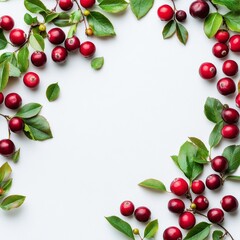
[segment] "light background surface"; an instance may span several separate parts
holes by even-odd
[[[23,103],[38,102],[44,105],[42,113],[49,121],[55,138],[45,142],[31,142],[23,136],[14,136],[15,145],[21,148],[21,158],[18,164],[12,164],[14,181],[11,193],[27,195],[26,202],[21,208],[11,212],[1,212],[1,236],[9,240],[92,239],[104,240],[108,239],[121,240],[125,238],[110,226],[103,216],[120,215],[119,206],[122,201],[128,199],[133,201],[136,207],[144,205],[152,210],[152,219],[159,219],[160,230],[157,239],[162,239],[162,230],[171,225],[177,225],[177,216],[167,211],[167,203],[171,196],[167,194],[158,194],[140,188],[137,184],[147,178],[155,178],[163,181],[167,187],[174,178],[183,176],[170,159],[170,155],[177,154],[180,146],[190,136],[198,137],[206,143],[213,125],[206,120],[203,113],[203,105],[208,96],[216,97],[234,107],[233,98],[223,98],[216,92],[216,82],[209,83],[201,79],[198,74],[198,66],[205,61],[211,61],[218,66],[218,77],[222,77],[221,68],[222,60],[214,58],[211,51],[214,41],[207,39],[203,33],[202,22],[188,16],[185,25],[189,31],[189,40],[187,46],[180,44],[174,36],[171,40],[163,41],[161,33],[164,23],[157,18],[156,10],[164,1],[155,1],[154,7],[148,15],[140,21],[136,20],[130,10],[117,16],[108,15],[115,27],[117,34],[116,38],[100,40],[92,37],[97,49],[96,56],[104,56],[105,62],[103,69],[97,72],[91,69],[90,60],[82,58],[79,54],[70,55],[65,65],[57,65],[50,60],[50,52],[53,46],[47,44],[48,65],[43,69],[36,69],[31,66],[30,70],[37,71],[41,78],[41,84],[35,92],[23,86],[22,80],[16,80],[4,93],[15,91],[22,95]],[[10,0],[0,5],[0,15],[11,14],[17,22],[15,26],[28,30],[22,19],[25,12],[22,0]],[[236,197],[240,197],[237,184],[227,183],[222,191],[214,193],[206,191],[210,201],[210,207],[219,207],[221,197],[225,194],[234,193]],[[46,87],[52,82],[59,82],[61,89],[60,99],[50,104],[45,97]],[[240,215],[236,214],[231,216],[227,215],[224,224],[237,240],[239,237],[238,223]],[[178,8],[188,10],[191,1],[177,1]],[[143,228],[143,225],[130,218],[129,221],[133,227]],[[224,146],[232,142],[226,140],[213,154],[221,153]],[[82,41],[87,40],[81,29],[78,33]],[[53,6],[55,1],[45,1],[48,6]],[[5,108],[1,106],[1,112],[10,113]],[[6,137],[7,132],[1,131],[1,137]],[[235,59],[236,55],[229,54],[230,58]],[[204,172],[203,179],[211,171]],[[1,119],[1,125],[6,124]],[[6,160],[1,158],[2,163]]]

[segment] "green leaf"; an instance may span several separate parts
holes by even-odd
[[[171,157],[171,158],[178,168],[180,169],[180,167],[178,161],[178,156],[174,155],[172,156]]]
[[[18,67],[14,66],[13,64],[9,63],[9,77],[20,77],[21,76],[21,72]]]
[[[102,57],[99,57],[92,59],[91,63],[91,67],[95,70],[100,70],[102,67],[104,63],[104,58]]]
[[[144,238],[150,239],[154,237],[156,234],[158,230],[158,220],[156,220],[158,219],[154,220],[148,223],[144,231]]]
[[[31,35],[29,40],[30,42],[31,47],[37,51],[44,51],[45,47],[45,43],[43,37],[39,34],[35,34],[37,33]]]
[[[110,13],[118,13],[123,11],[127,9],[128,5],[128,3],[124,0],[103,0],[99,3],[99,7],[103,10]]]
[[[74,36],[77,30],[77,24],[75,24],[71,26],[68,32],[67,38],[70,38]]]
[[[39,0],[24,0],[24,4],[27,10],[33,13],[46,13],[50,10],[47,10],[46,6]]]
[[[7,181],[9,178],[12,172],[12,170],[9,164],[7,162],[3,164],[0,168],[0,182]]]
[[[3,210],[11,210],[15,208],[17,208],[21,206],[25,200],[26,197],[25,196],[17,195],[11,195],[4,199],[0,206]]]
[[[137,18],[137,19],[141,19],[143,17],[149,12],[153,5],[154,1],[155,0],[147,0],[149,1],[143,0],[130,0],[130,3],[131,9],[134,14]]]
[[[33,24],[33,17],[28,13],[27,12],[24,16],[24,20],[27,25],[29,25]]]
[[[213,0],[212,2],[215,4],[224,6],[233,11],[240,11],[240,1],[238,0]]]
[[[210,134],[209,139],[209,146],[212,148],[216,147],[220,142],[222,138],[222,136],[221,131],[224,125],[224,123],[225,122],[221,121],[217,123],[214,127]]]
[[[4,62],[5,61],[10,61],[12,59],[13,55],[13,53],[11,52],[6,52],[1,55],[0,56],[0,64]]]
[[[80,10],[77,10],[75,11],[70,14],[69,23],[74,24],[76,24],[80,22],[83,18],[82,14],[81,14]]]
[[[135,239],[133,234],[131,226],[126,222],[118,217],[116,216],[109,216],[111,217],[106,217],[106,220],[116,229],[128,237],[134,240]]]
[[[187,43],[188,37],[188,32],[187,30],[182,24],[178,23],[176,25],[177,38],[178,36],[179,41],[185,45]]]
[[[224,238],[222,238],[224,234],[223,232],[219,230],[215,230],[212,235],[213,240],[220,240]]]
[[[226,177],[227,180],[238,181],[240,181],[240,176],[230,175]]]
[[[14,152],[14,153],[11,157],[14,163],[17,163],[19,161],[20,155],[20,147],[18,150]]]
[[[240,164],[240,145],[231,145],[227,147],[226,147],[223,152],[222,155],[223,156],[228,160],[228,168],[225,173],[231,173],[235,172],[238,168]]]
[[[208,97],[205,103],[204,108],[204,112],[206,116],[208,119],[209,120],[215,123],[222,121],[221,113],[223,109],[223,107],[222,103],[218,100],[217,99]]]
[[[199,139],[195,137],[189,137],[190,141],[198,147],[201,152],[203,156],[208,157],[209,153],[208,149],[207,148],[203,142]]]
[[[210,232],[211,224],[210,224],[206,222],[200,222],[200,223],[196,225],[188,232],[186,236],[183,240],[204,240],[209,236]]]
[[[199,158],[194,158],[193,161],[200,164],[207,164],[210,162],[206,160],[207,159]]]
[[[31,118],[39,114],[42,108],[42,105],[41,105],[37,103],[30,103],[26,104],[19,109],[15,115],[16,116],[24,119]]]
[[[45,23],[49,23],[53,21],[54,19],[58,18],[59,14],[59,13],[52,12],[48,14],[47,14],[44,19],[45,21]],[[68,18],[69,20],[69,17]]]
[[[0,28],[0,50],[4,49],[4,47],[5,49],[8,43],[7,38],[6,40],[5,36],[3,32],[3,29]]]
[[[164,27],[162,33],[164,39],[167,39],[171,37],[175,34],[176,30],[176,21],[172,20],[168,22]]]
[[[27,45],[26,45],[22,47],[19,51],[17,56],[18,66],[20,70],[22,73],[26,72],[29,66],[29,51]]]
[[[28,119],[24,119],[25,126],[24,127],[24,132],[27,137],[32,140],[41,141],[43,141],[49,139],[53,137],[52,134],[49,124],[46,119],[42,116],[41,115],[37,115],[37,116]]]
[[[204,31],[206,35],[208,38],[212,38],[214,36],[221,26],[223,21],[223,19],[222,15],[217,12],[213,13],[210,13],[204,21]]]
[[[9,179],[1,184],[1,188],[3,189],[3,193],[2,196],[7,194],[11,188],[12,184],[12,178]]]
[[[51,102],[56,100],[59,96],[60,92],[60,88],[58,84],[59,83],[54,83],[52,84],[47,87],[46,94],[48,101],[50,101]]]
[[[4,90],[8,83],[9,78],[10,66],[9,62],[7,61],[6,61],[0,64],[0,92],[2,92]]]
[[[162,192],[166,192],[166,188],[164,184],[160,181],[155,179],[147,179],[145,180],[137,185],[139,185],[139,186],[155,190]]]
[[[114,30],[114,28],[112,24],[109,20],[109,19],[99,12],[95,11],[91,11],[90,15],[87,16],[87,18],[89,25],[92,29],[95,36],[100,37],[106,37],[115,36],[116,34]]]
[[[232,31],[236,32],[240,32],[240,22],[239,13],[235,12],[230,12],[228,13],[223,16],[226,24],[228,28]]]

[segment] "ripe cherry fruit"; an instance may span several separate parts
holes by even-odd
[[[62,10],[66,11],[70,10],[73,6],[73,0],[59,0],[59,6]]]
[[[23,81],[26,86],[30,88],[34,88],[38,86],[40,82],[40,78],[39,78],[38,74],[37,74],[34,72],[29,72],[25,74],[23,78]]]
[[[230,124],[237,123],[239,119],[239,115],[238,111],[232,108],[226,108],[222,111],[221,115],[223,119],[225,122]]]
[[[212,47],[212,51],[213,55],[217,57],[218,58],[222,58],[226,56],[228,54],[229,50],[228,46],[226,44],[222,43],[217,43]]]
[[[232,36],[231,36],[229,40],[229,47],[231,51],[236,52],[240,52],[240,34],[236,34]]]
[[[15,146],[13,142],[9,139],[2,139],[0,142],[0,154],[4,156],[9,156],[13,154],[15,150]]]
[[[199,180],[194,180],[191,185],[191,189],[193,193],[198,194],[199,194],[203,193],[205,189],[205,185],[203,181]]]
[[[199,73],[202,78],[207,79],[211,79],[215,77],[216,76],[217,70],[214,64],[213,64],[209,62],[205,62],[201,64],[199,68]]]
[[[178,10],[175,15],[177,20],[180,22],[182,22],[186,20],[187,16],[186,12],[183,10]]]
[[[2,92],[0,92],[0,103],[1,105],[4,101],[4,96]]]
[[[10,109],[16,109],[20,107],[22,103],[22,99],[19,94],[15,93],[9,93],[5,98],[5,106]]]
[[[236,75],[236,74],[238,71],[238,64],[233,60],[227,60],[223,63],[222,68],[222,69],[225,75],[226,74],[228,76],[232,76]]]
[[[183,212],[179,217],[179,224],[181,228],[186,229],[190,229],[195,225],[196,221],[194,214],[191,212],[190,212],[186,211],[188,212]]]
[[[48,39],[51,43],[56,45],[59,44],[63,43],[65,39],[65,35],[64,31],[60,28],[56,27],[57,28],[53,28],[48,31],[48,36],[47,34]]]
[[[85,57],[90,57],[95,53],[96,49],[95,45],[91,42],[89,41],[85,41],[87,42],[83,42],[80,46],[79,50],[81,54]]]
[[[134,212],[134,215],[137,220],[141,222],[146,222],[150,219],[151,213],[151,212],[147,207],[141,206],[142,207],[138,207]]]
[[[14,117],[10,119],[8,123],[9,129],[13,132],[17,132],[22,131],[24,126],[24,122],[23,122],[22,118],[18,117]]]
[[[221,156],[218,156],[214,157],[211,161],[211,166],[214,171],[218,172],[222,173],[220,172],[225,172],[227,170],[228,166],[228,161],[225,157]]]
[[[221,223],[224,219],[224,213],[221,209],[217,208],[213,208],[209,210],[207,214],[208,220],[213,223]]]
[[[214,37],[215,37],[216,40],[221,43],[226,43],[228,40],[230,36],[229,32],[227,30],[221,29],[219,30],[218,30]]]
[[[13,18],[7,15],[5,15],[1,17],[0,20],[0,26],[3,30],[10,31],[14,26],[14,22]]]
[[[209,13],[209,6],[207,2],[203,0],[199,0],[192,2],[192,3],[189,8],[190,15],[195,18],[198,18],[203,19],[207,17]]]
[[[185,204],[184,203],[181,199],[176,198],[169,200],[168,205],[169,212],[170,211],[174,213],[180,213],[184,212],[185,208]]]
[[[209,205],[209,201],[208,200],[205,196],[201,195],[200,195],[196,197],[193,202],[196,206],[196,208],[198,211],[202,211],[207,209]]]
[[[159,17],[162,21],[168,21],[172,19],[174,15],[174,11],[172,7],[170,5],[166,4],[165,4],[161,6],[160,6],[157,11],[157,13]]]
[[[17,29],[13,29],[10,31],[9,38],[10,40],[13,45],[19,46],[25,43],[26,39],[26,35],[24,31],[21,29],[15,28]]]
[[[235,83],[231,78],[227,77],[223,78],[221,78],[217,83],[217,88],[220,94],[224,95],[228,95],[234,93],[236,91],[236,87]]]
[[[129,216],[133,214],[135,208],[133,203],[131,201],[125,200],[127,201],[122,202],[120,206],[120,211],[123,216]]]
[[[223,197],[220,203],[221,203],[221,205],[224,211],[228,212],[232,212],[237,210],[238,206],[238,201],[234,196],[230,195],[227,195]]]
[[[176,178],[171,182],[170,187],[171,192],[177,195],[177,196],[181,196],[187,193],[188,191],[188,185],[186,181],[182,178]]]
[[[95,0],[80,0],[80,2],[81,6],[85,8],[89,8],[93,7],[94,3],[95,5]]]
[[[65,61],[66,57],[67,59],[68,54],[67,50],[63,47],[62,46],[59,46],[55,47],[52,51],[52,55],[51,53],[52,59],[55,62],[61,62]]]
[[[239,129],[236,125],[232,124],[227,124],[229,125],[226,125],[222,128],[221,133],[223,137],[228,139],[232,139],[236,138],[239,134]]]
[[[221,186],[222,184],[222,180],[220,176],[216,174],[213,174],[209,175],[206,179],[206,184],[207,188],[211,190],[215,190]]]
[[[76,36],[72,36],[71,38],[67,38],[64,43],[65,47],[68,51],[73,51],[79,48],[80,46],[80,41],[78,37]]]
[[[32,53],[31,57],[31,61],[34,66],[39,67],[44,66],[47,61],[47,57],[45,53],[42,51],[36,51]]]
[[[235,98],[235,103],[238,108],[240,108],[240,94],[239,92]]]
[[[175,227],[176,226],[171,226],[164,230],[163,235],[163,239],[166,240],[182,240],[182,234],[179,228]]]

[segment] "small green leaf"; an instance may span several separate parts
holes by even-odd
[[[6,39],[2,29],[0,27],[0,50],[5,49],[8,43],[7,39]]]
[[[217,12],[213,13],[210,13],[204,21],[204,31],[206,35],[208,38],[212,38],[214,36],[221,26],[223,21],[223,19],[222,15]]]
[[[29,51],[27,45],[24,45],[19,51],[17,56],[18,66],[20,70],[22,73],[26,72],[29,66]]]
[[[83,18],[82,14],[81,14],[80,10],[77,10],[75,11],[70,14],[69,23],[74,24],[76,24],[80,22]]]
[[[53,23],[57,26],[61,27],[70,26],[74,24],[72,23],[70,23],[70,15],[66,13],[59,13],[57,17],[53,19]]]
[[[24,16],[24,20],[27,25],[29,25],[33,24],[33,17],[28,13],[27,12]]]
[[[240,176],[232,175],[230,175],[226,177],[227,180],[236,181],[240,181]]]
[[[33,13],[47,13],[48,11],[45,5],[39,0],[24,0],[24,4],[27,10]]]
[[[224,239],[222,238],[224,235],[224,233],[223,232],[219,230],[215,230],[212,235],[213,240],[220,240]]]
[[[3,164],[0,168],[0,182],[7,181],[9,178],[12,172],[12,170],[9,164],[7,162]]]
[[[8,83],[9,78],[10,66],[9,62],[7,61],[6,61],[0,64],[0,92],[2,92],[4,90]]]
[[[209,153],[208,149],[207,148],[203,142],[199,139],[195,137],[189,137],[190,141],[196,145],[199,149],[204,157],[208,157]]]
[[[6,61],[10,61],[13,57],[13,53],[11,52],[6,52],[0,55],[0,64]]]
[[[122,233],[126,236],[129,237],[129,238],[134,240],[135,239],[133,233],[131,226],[126,222],[118,217],[116,216],[109,216],[111,217],[106,217],[106,220],[116,229]]]
[[[77,30],[77,24],[75,24],[71,26],[68,32],[67,38],[70,38],[74,36]]]
[[[102,57],[99,57],[92,59],[91,63],[91,67],[95,70],[100,70],[102,67],[104,63],[104,58]]]
[[[46,15],[44,21],[45,19],[45,23],[49,23],[53,21],[54,19],[58,18],[59,14],[59,13],[52,12]]]
[[[240,22],[239,13],[237,12],[229,12],[223,16],[226,24],[229,29],[234,32],[240,32]]]
[[[14,152],[14,153],[11,157],[14,163],[17,163],[19,161],[20,155],[20,147],[18,150]]]
[[[17,67],[10,63],[9,64],[9,77],[20,77],[21,75],[21,71]]]
[[[172,157],[171,155],[171,158],[178,168],[180,169],[180,167],[178,163],[178,156],[177,155],[173,155]]]
[[[137,185],[139,185],[139,186],[151,189],[162,192],[166,192],[166,188],[164,184],[160,181],[155,179],[147,179],[145,180]]]
[[[176,21],[172,20],[168,22],[164,27],[162,33],[164,39],[167,39],[171,37],[175,34],[176,30]]]
[[[188,32],[187,30],[182,24],[178,23],[176,24],[177,36],[179,40],[179,41],[185,45],[187,43],[188,37]]]
[[[29,40],[30,42],[31,47],[37,51],[44,51],[45,47],[45,43],[43,37],[39,34],[35,34],[37,33],[31,35]]]
[[[42,105],[41,105],[37,103],[30,103],[26,104],[19,109],[15,115],[16,116],[24,119],[31,118],[39,114],[42,108]]]
[[[228,160],[228,168],[225,173],[227,174],[235,172],[238,168],[240,164],[240,145],[231,145],[227,147],[226,147],[223,152],[222,155],[223,156]]]
[[[99,3],[99,7],[103,10],[110,13],[118,13],[126,10],[128,6],[128,3],[124,0],[103,0]]]
[[[147,0],[149,1],[143,0],[130,0],[130,3],[131,9],[134,14],[137,18],[137,19],[141,19],[143,17],[149,12],[153,5],[154,1],[155,0]]]
[[[1,197],[3,197],[3,195],[6,195],[8,193],[11,188],[12,184],[12,178],[9,179],[1,184],[1,188],[3,189],[3,193]]]
[[[199,158],[194,158],[193,161],[200,164],[207,164],[210,162],[206,160],[207,159]]]
[[[50,85],[47,88],[46,93],[47,99],[51,102],[56,100],[59,96],[60,92],[60,88],[58,84],[59,83],[54,83]]]
[[[240,11],[240,1],[238,0],[213,0],[212,2],[215,4],[224,6],[228,8],[230,10],[235,11],[237,11],[235,12]]]
[[[200,222],[200,223],[196,225],[188,232],[186,236],[183,240],[204,240],[209,236],[210,232],[211,224],[210,224],[206,222]]]
[[[154,220],[148,223],[144,231],[144,238],[149,239],[153,238],[156,234],[158,230],[158,220],[156,220],[158,219]]]
[[[204,112],[205,114],[208,119],[209,120],[215,123],[217,123],[221,121],[222,120],[221,113],[223,109],[223,107],[222,103],[218,100],[217,99],[208,97],[205,103],[204,108]]]
[[[220,142],[222,138],[222,136],[221,131],[224,125],[224,123],[225,122],[221,121],[217,123],[214,127],[210,134],[209,139],[209,146],[212,148],[216,147]]]
[[[0,206],[3,210],[11,210],[15,208],[17,208],[21,206],[25,200],[26,197],[25,196],[17,195],[11,195],[4,199]]]

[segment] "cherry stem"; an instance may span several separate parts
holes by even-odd
[[[86,30],[88,28],[88,26],[87,22],[86,17],[85,17],[80,5],[77,0],[74,0],[74,1],[76,4],[78,8],[78,9],[81,13],[83,17],[83,20],[85,27]]]
[[[173,5],[174,11],[178,11],[177,10],[174,0],[171,0]]]
[[[56,4],[54,8],[53,7],[52,12],[56,12],[56,9],[59,3],[59,0],[56,0]]]
[[[9,120],[11,119],[10,116],[6,115],[0,113],[0,117],[1,116],[6,119],[8,125]],[[11,136],[11,132],[8,126],[8,136],[9,140]]]

